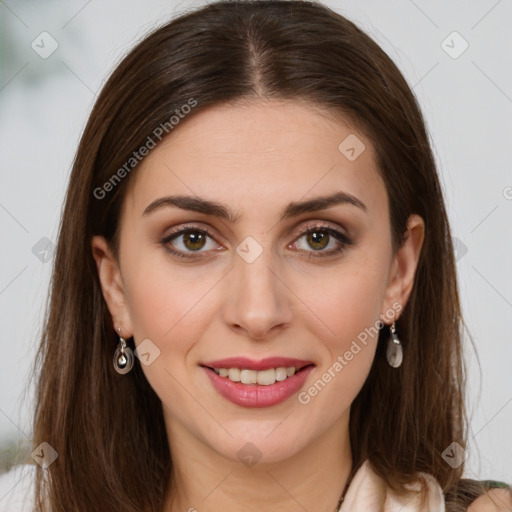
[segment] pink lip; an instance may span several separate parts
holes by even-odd
[[[279,357],[272,357],[263,359],[258,361],[243,357],[232,357],[219,360],[206,362],[202,363],[202,366],[206,366],[212,368],[234,368],[247,369],[259,371],[266,370],[271,368],[286,367],[294,367],[298,370],[308,365],[313,365],[313,362],[299,359]]]
[[[214,387],[224,398],[237,405],[245,407],[256,408],[267,407],[275,405],[284,401],[299,391],[314,366],[312,365],[304,368],[283,381],[276,381],[273,385],[244,384],[237,382],[233,382],[226,377],[222,377],[209,368],[204,366],[203,367]],[[287,366],[279,364],[277,366]],[[240,367],[238,366],[228,366],[231,367]]]

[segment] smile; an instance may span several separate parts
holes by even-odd
[[[261,371],[257,371],[253,370],[236,368],[212,368],[216,373],[222,377],[225,377],[234,382],[240,382],[243,384],[248,384],[271,385],[277,381],[281,382],[292,376],[296,373],[296,368],[292,366],[293,367],[283,367],[273,368]]]
[[[274,406],[283,402],[301,390],[308,376],[315,366],[311,364],[298,369],[294,367],[280,367],[257,371],[248,369],[232,368],[214,368],[206,366],[202,366],[215,390],[223,397],[232,403],[242,407],[257,408]]]

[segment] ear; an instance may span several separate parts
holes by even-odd
[[[113,255],[111,251],[108,243],[103,236],[93,236],[91,244],[93,255],[95,260],[103,296],[113,319],[113,327],[116,332],[118,327],[121,327],[121,335],[126,338],[132,337],[132,326],[126,305],[123,281],[118,262]]]
[[[381,318],[396,321],[400,315],[398,313],[392,320],[389,316],[389,311],[397,311],[397,313],[403,310],[408,300],[413,286],[416,269],[424,239],[424,221],[421,216],[414,214],[408,217],[407,230],[405,234],[405,239],[402,245],[397,251],[393,261],[391,267],[381,313]],[[398,303],[401,309],[396,308]]]

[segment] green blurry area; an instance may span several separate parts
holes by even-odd
[[[0,474],[7,472],[14,466],[20,464],[24,464],[32,461],[30,454],[31,454],[32,448],[31,442],[27,440],[17,440],[13,439],[5,440],[0,440]]]

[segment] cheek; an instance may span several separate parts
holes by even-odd
[[[159,350],[157,358],[148,365],[140,365],[149,383],[164,404],[173,404],[173,410],[188,410],[190,397],[183,389],[183,382],[188,382],[190,368],[186,365],[188,355],[195,345],[204,335],[211,321],[212,297],[215,291],[215,286],[220,284],[218,275],[212,271],[183,269],[176,265],[172,265],[164,258],[139,254],[132,268],[126,267],[127,278],[125,283],[127,306],[132,323],[135,345],[139,346],[142,341],[148,339],[152,341]]]
[[[210,293],[220,283],[218,274],[204,267],[186,268],[169,262],[166,255],[154,250],[137,254],[137,259],[127,263],[125,288],[126,303],[132,323],[135,342],[148,338],[157,344],[163,353],[171,351],[183,351],[188,349],[187,340],[193,340],[207,321],[208,314],[207,310],[211,297]]]
[[[313,386],[307,390],[302,403],[313,401],[326,412],[334,399],[342,409],[348,407],[364,384],[372,364],[380,333],[380,314],[386,283],[385,261],[378,257],[378,251],[365,253],[373,256],[364,256],[365,251],[361,250],[354,253],[341,264],[329,272],[329,279],[315,280],[323,285],[311,287],[311,282],[302,284],[301,296],[307,298],[305,302],[309,310],[315,314],[306,316],[310,319],[309,332],[322,342],[319,347],[323,346],[325,355],[322,359],[322,367],[317,369]]]
[[[308,330],[322,342],[324,355],[321,367],[315,369],[311,385],[298,396],[299,402],[307,408],[313,407],[322,412],[323,419],[327,425],[336,419],[340,411],[347,410],[361,389],[369,373],[375,354],[380,333],[379,324],[381,284],[369,273],[359,273],[353,272],[339,279],[333,279],[333,283],[322,291],[310,292],[307,303],[319,319],[312,319]]]
[[[321,336],[319,331],[317,333],[334,352],[338,353],[343,350],[348,343],[366,329],[372,326],[378,321],[385,290],[386,281],[384,272],[378,263],[367,260],[358,262],[349,262],[334,269],[321,281],[315,286],[311,286],[311,282],[303,281],[301,296],[305,298],[305,302],[320,322]]]

